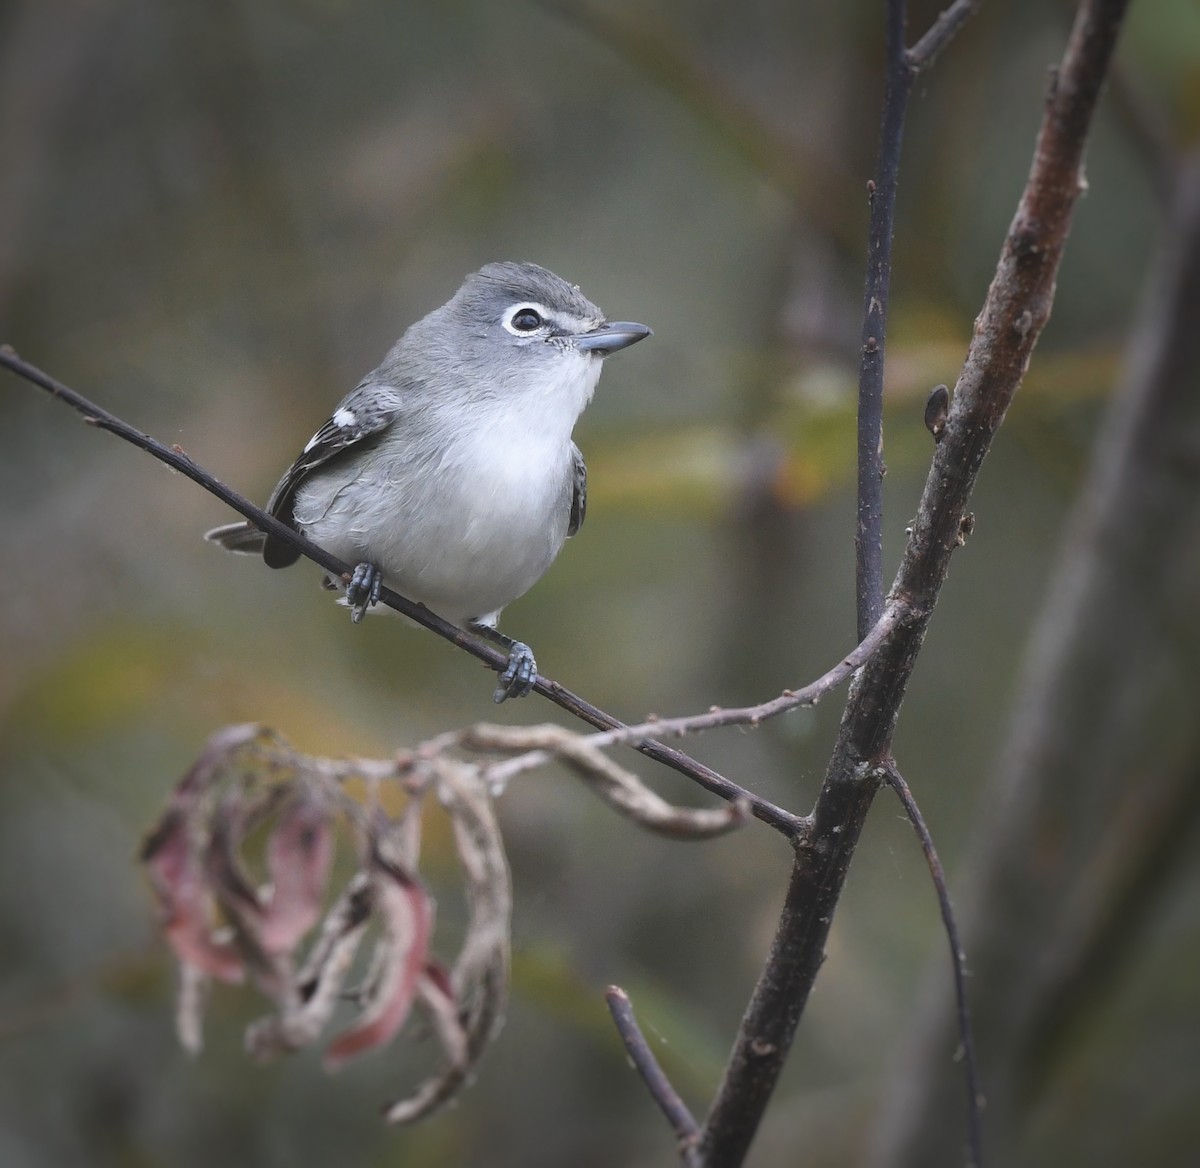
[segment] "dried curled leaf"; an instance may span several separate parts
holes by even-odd
[[[506,1005],[510,959],[511,888],[502,839],[487,789],[475,768],[447,761],[438,771],[438,793],[451,818],[459,861],[466,879],[469,917],[465,941],[450,973],[447,985],[430,970],[419,985],[422,1003],[430,1014],[449,1061],[442,1073],[426,1081],[410,1097],[393,1102],[384,1112],[390,1123],[409,1123],[436,1113],[468,1084],[475,1067],[502,1025]],[[449,1004],[455,1004],[457,1027],[449,1019]]]
[[[544,751],[559,758],[601,797],[619,812],[648,830],[660,835],[680,839],[705,839],[724,834],[741,826],[750,816],[750,807],[740,799],[714,809],[684,808],[668,803],[643,783],[637,776],[621,767],[586,738],[553,724],[515,727],[480,724],[463,733],[463,745],[477,749],[531,752]]]
[[[165,936],[184,969],[182,993],[190,993],[194,970],[224,982],[241,982],[246,973],[241,956],[226,930],[218,927],[214,919],[216,902],[201,856],[203,837],[200,828],[205,802],[222,777],[231,758],[264,735],[263,727],[252,723],[227,726],[212,734],[200,756],[177,785],[167,810],[144,840],[141,857],[160,903]],[[188,1034],[181,1034],[188,1049],[199,1049],[199,1034],[190,1020]]]
[[[348,1000],[343,989],[366,937],[376,936],[369,972],[353,1018],[327,1048],[328,1069],[394,1041],[416,1005],[430,1019],[446,1068],[388,1113],[397,1121],[429,1114],[463,1087],[501,1021],[507,992],[510,892],[502,843],[487,793],[474,767],[437,757],[416,776],[414,761],[390,765],[410,799],[396,819],[352,802],[344,792],[345,781],[365,777],[370,792],[389,774],[385,764],[310,758],[255,725],[218,731],[177,787],[164,816],[146,843],[144,859],[164,914],[167,936],[182,966],[177,1026],[187,1049],[198,1050],[209,979],[243,980],[248,970],[274,1009],[247,1029],[246,1048],[257,1057],[269,1057],[314,1043]],[[469,923],[461,952],[448,973],[432,955],[434,903],[418,874],[422,797],[433,789],[439,792],[450,816],[467,888]],[[327,910],[325,900],[340,819],[356,834],[362,866]],[[264,867],[267,880],[260,884],[251,873]],[[317,930],[305,953],[300,947]]]
[[[358,1020],[331,1043],[324,1060],[327,1069],[335,1070],[360,1053],[387,1044],[396,1035],[407,1019],[417,992],[418,981],[427,963],[434,916],[433,901],[420,883],[401,867],[384,859],[373,847],[368,868],[375,910],[382,919],[383,935],[378,943],[379,969],[369,1000]]]
[[[334,852],[334,832],[330,822],[328,802],[309,785],[300,789],[284,811],[271,834],[267,847],[267,865],[270,882],[260,933],[263,948],[270,954],[290,953],[317,923],[320,918]]]
[[[255,1057],[263,1059],[297,1050],[316,1041],[332,1016],[340,999],[341,990],[371,917],[372,899],[370,884],[364,873],[357,873],[326,917],[319,935],[300,970],[293,979],[292,992],[283,1003],[278,1013],[269,1015],[251,1024],[245,1035],[246,1048]]]
[[[415,1006],[425,1015],[441,1049],[442,1066],[411,1093],[384,1109],[390,1123],[408,1123],[433,1114],[467,1086],[503,1022],[509,983],[511,896],[509,873],[488,779],[494,768],[451,756],[458,747],[526,755],[495,765],[514,774],[557,756],[623,815],[660,834],[698,839],[728,831],[747,816],[739,802],[713,811],[672,807],[583,738],[553,726],[522,728],[482,726],[461,734],[447,734],[394,760],[337,760],[304,755],[259,725],[240,725],[217,731],[177,786],[166,811],[148,838],[142,856],[163,913],[164,931],[182,969],[176,1021],[182,1044],[193,1052],[201,1047],[203,1014],[211,981],[252,981],[271,1002],[272,1011],[246,1029],[246,1047],[261,1059],[315,1044],[338,1012],[353,1004],[355,1013],[326,1049],[325,1066],[330,1069],[396,1040]],[[449,816],[469,909],[461,950],[448,967],[433,955],[435,905],[419,874],[422,806],[433,791]],[[330,906],[325,903],[340,826],[352,833],[359,867]],[[344,988],[368,938],[374,939],[362,991],[348,996]],[[406,798],[401,812],[389,818],[377,796],[384,781],[394,782]],[[368,790],[366,807],[345,794],[351,780]]]
[[[227,936],[217,930],[214,923],[215,900],[207,883],[201,862],[190,835],[188,821],[183,811],[173,808],[168,811],[143,846],[142,858],[161,907],[164,934],[183,967],[191,967],[221,981],[236,983],[244,979],[245,971],[240,955]]]
[[[275,961],[263,945],[261,934],[264,911],[257,892],[244,871],[240,851],[245,829],[244,809],[235,791],[228,791],[216,802],[208,820],[208,838],[202,859],[208,884],[226,922],[235,948],[246,966],[268,993],[277,994],[286,976],[286,966]]]

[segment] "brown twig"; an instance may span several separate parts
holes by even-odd
[[[643,737],[650,734],[663,737],[682,736],[728,726],[756,726],[775,717],[798,709],[817,705],[824,696],[839,686],[861,667],[907,616],[907,606],[902,599],[894,599],[887,607],[857,646],[836,664],[812,682],[798,689],[788,689],[775,698],[755,705],[740,707],[714,707],[704,714],[650,720],[638,726],[629,726],[594,736],[590,740],[595,747],[621,743],[635,744]]]
[[[939,15],[927,31],[906,54],[909,66],[916,73],[923,72],[932,66],[939,54],[982,5],[983,0],[955,0],[952,4]]]
[[[891,595],[912,604],[912,617],[894,630],[854,679],[839,734],[812,817],[812,831],[796,850],[796,861],[771,951],[739,1030],[721,1087],[706,1121],[702,1149],[706,1166],[741,1165],[772,1093],[821,962],[830,925],[865,817],[883,776],[900,707],[954,551],[963,543],[970,526],[967,506],[981,466],[1023,376],[1036,341],[1048,317],[1074,206],[1081,189],[1083,152],[1128,0],[1083,0],[1047,103],[1030,173],[975,331]]]
[[[334,575],[349,580],[351,567],[274,518],[217,479],[179,447],[168,447],[97,405],[21,357],[9,345],[0,345],[0,365],[68,404],[90,423],[119,437],[187,476],[265,531]],[[655,741],[642,740],[635,747],[649,757],[681,773],[724,800],[744,802],[754,816],[794,840],[804,829],[803,819],[746,790],[690,756]],[[440,617],[427,608],[384,587],[380,601],[485,663],[498,673],[506,666],[506,657],[495,648]],[[556,705],[600,730],[620,729],[623,723],[552,680],[539,674],[533,688]]]
[[[859,645],[823,675],[800,689],[786,690],[778,697],[753,706],[730,708],[714,707],[704,714],[667,718],[654,718],[643,723],[597,733],[584,740],[591,749],[599,749],[622,744],[635,746],[651,735],[660,738],[681,736],[734,725],[756,726],[781,714],[800,708],[813,706],[860,668],[881,643],[905,617],[906,607],[901,601],[889,603],[876,625]],[[489,771],[491,780],[502,785],[518,774],[543,764],[548,756],[544,750],[532,750],[505,762],[496,764]],[[802,823],[798,818],[796,828],[807,827],[807,818]]]
[[[982,1158],[981,1112],[983,1101],[966,992],[965,956],[943,869],[930,833],[910,788],[893,762],[884,769],[884,779],[897,795],[920,842],[937,896],[945,933],[950,947],[958,1028],[968,1097],[968,1142],[971,1168],[977,1168]]]
[[[671,1125],[676,1136],[681,1159],[686,1168],[700,1168],[701,1164],[697,1151],[699,1136],[699,1126],[689,1110],[677,1093],[657,1061],[637,1023],[629,997],[621,987],[610,986],[605,996],[620,1038],[633,1065],[645,1084],[651,1096]]]
[[[806,830],[807,820],[788,811],[745,789],[688,755],[656,740],[645,740],[635,743],[635,750],[681,773],[710,792],[729,802],[744,801],[754,816],[792,840],[799,838]],[[625,726],[619,720],[592,705],[557,683],[539,676],[533,688],[561,708],[600,730],[622,730]]]

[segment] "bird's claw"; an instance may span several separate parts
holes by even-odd
[[[364,561],[356,566],[346,589],[346,597],[351,609],[351,618],[354,623],[360,623],[368,608],[378,603],[383,585],[383,574],[379,568]]]
[[[529,646],[519,641],[511,644],[507,665],[498,678],[498,683],[493,695],[494,702],[498,704],[509,698],[523,697],[528,695],[532,689],[537,676],[537,670],[535,658]]]

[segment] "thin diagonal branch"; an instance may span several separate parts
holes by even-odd
[[[786,690],[778,697],[754,706],[731,708],[714,707],[703,714],[664,719],[658,718],[592,735],[586,739],[588,746],[595,749],[621,744],[636,745],[652,735],[658,738],[675,737],[735,725],[757,726],[773,717],[803,707],[812,707],[860,668],[883,641],[905,617],[908,608],[901,600],[891,600],[876,625],[859,645],[823,675],[800,689]],[[502,786],[518,774],[544,764],[549,756],[545,750],[532,750],[489,769],[490,780]]]
[[[907,606],[902,599],[894,599],[883,611],[874,625],[856,647],[836,664],[812,682],[798,689],[789,689],[773,699],[754,705],[742,707],[714,707],[704,714],[665,719],[660,718],[593,736],[590,741],[593,746],[605,746],[620,743],[634,744],[647,735],[662,737],[682,736],[718,728],[741,725],[756,726],[779,715],[798,709],[817,705],[824,696],[840,685],[865,663],[875,651],[907,616]]]
[[[753,816],[794,841],[807,830],[807,818],[796,815],[747,790],[683,752],[667,746],[656,740],[643,740],[635,743],[635,749],[648,757],[681,773],[711,793],[729,802],[744,801]],[[558,683],[539,675],[533,689],[563,709],[600,730],[622,730],[624,726],[618,719],[590,704]]]
[[[891,595],[913,604],[913,617],[896,628],[856,676],[831,760],[812,817],[812,830],[797,847],[795,864],[771,951],[743,1019],[721,1087],[706,1120],[702,1148],[707,1168],[737,1168],[743,1161],[776,1084],[822,959],[829,928],[865,818],[888,763],[897,716],[954,552],[964,542],[972,524],[967,507],[983,461],[1023,377],[1037,339],[1048,318],[1075,203],[1081,190],[1083,155],[1091,123],[1129,0],[1083,0],[1047,103],[1031,169],[973,337]]]
[[[610,986],[605,996],[620,1038],[635,1069],[641,1077],[653,1099],[670,1123],[677,1139],[682,1163],[688,1168],[700,1168],[701,1162],[698,1155],[699,1126],[690,1111],[676,1092],[657,1061],[638,1025],[628,995],[620,987]]]
[[[884,779],[895,791],[921,844],[934,886],[951,954],[957,1018],[967,1092],[969,1168],[979,1168],[982,1162],[982,1141],[981,1112],[984,1100],[979,1075],[966,991],[965,956],[943,869],[930,833],[910,788],[893,762],[884,769]]]
[[[331,573],[348,581],[352,568],[261,509],[217,479],[179,447],[167,447],[86,398],[22,358],[9,346],[0,344],[0,364],[69,405],[93,425],[116,435],[190,478],[259,527]],[[647,756],[679,772],[726,801],[743,801],[754,816],[794,840],[804,827],[804,820],[744,789],[688,755],[654,741],[641,741],[635,747]],[[506,657],[491,646],[438,616],[427,608],[384,587],[380,601],[477,658],[498,673],[506,666]],[[539,675],[533,688],[561,708],[602,731],[620,728],[623,723],[552,680]]]

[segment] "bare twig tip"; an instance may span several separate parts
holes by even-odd
[[[681,1149],[687,1150],[695,1147],[700,1137],[699,1125],[660,1067],[637,1023],[628,995],[619,986],[609,986],[605,996],[620,1038],[631,1061],[654,1101],[671,1125]]]
[[[958,929],[942,866],[926,824],[910,788],[895,765],[893,762],[884,769],[883,776],[897,796],[921,844],[935,889],[951,954],[960,1042],[954,1054],[954,1062],[963,1062],[968,1091],[968,1118],[969,1142],[972,1162],[978,1164],[981,1137],[980,1090],[965,984],[967,975],[964,951],[959,939]]]

